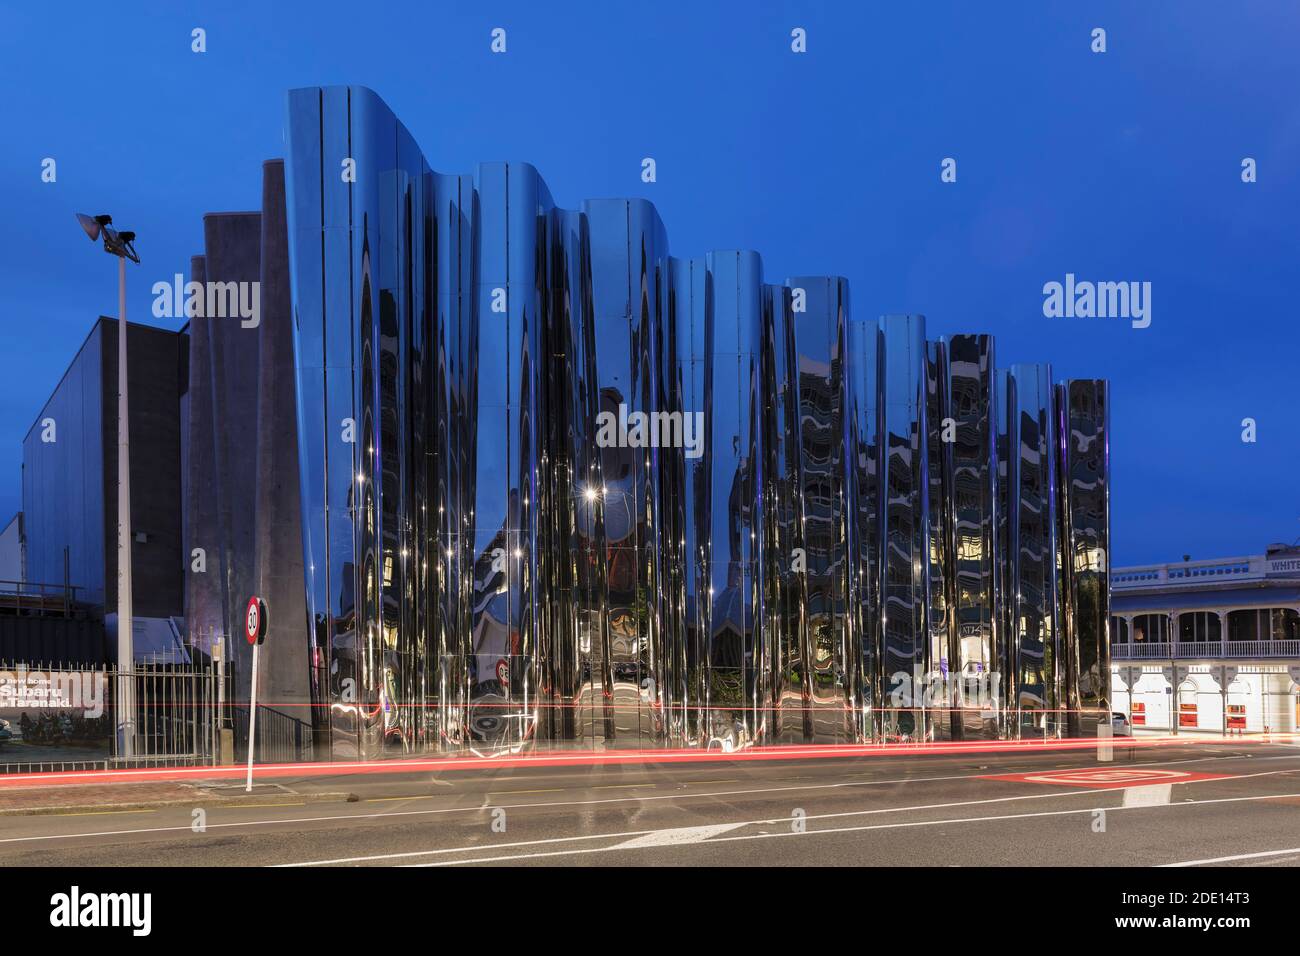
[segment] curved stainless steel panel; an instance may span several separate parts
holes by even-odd
[[[884,519],[881,486],[884,369],[884,332],[877,321],[852,320],[849,325],[849,355],[846,396],[847,446],[851,464],[847,477],[849,492],[850,619],[855,733],[859,741],[879,740],[884,732],[883,622],[881,559],[881,529]]]
[[[949,452],[951,456],[950,519],[952,569],[951,574],[956,648],[950,651],[950,671],[954,674],[963,709],[959,732],[965,737],[995,737],[998,727],[983,706],[1000,688],[991,673],[998,671],[996,557],[995,377],[994,342],[989,335],[956,335],[947,342],[949,411],[955,426]]]
[[[922,687],[928,628],[928,442],[926,436],[925,369],[926,364],[925,317],[905,315],[884,317],[885,363],[880,475],[883,512],[880,527],[881,542],[882,656],[885,702],[882,723],[884,740],[921,740],[928,732]]]
[[[436,174],[391,111],[368,89],[294,90],[289,97],[287,177],[305,587],[316,729],[332,753],[355,758],[436,748],[489,754],[546,741],[732,748],[774,742],[917,739],[1021,732],[1004,710],[1027,711],[1031,733],[1081,730],[1054,710],[1107,707],[1107,397],[1105,382],[1073,381],[1054,393],[1046,365],[994,373],[992,338],[973,334],[927,344],[922,316],[850,321],[845,280],[807,276],[765,286],[758,254],[732,251],[673,260],[656,210],[644,200],[591,200],[575,211],[556,209],[537,171],[523,163],[482,164],[474,176]],[[996,700],[978,696],[992,678]]]
[[[781,743],[803,743],[812,740],[812,684],[807,662],[806,579],[807,556],[801,512],[802,500],[799,390],[794,337],[794,303],[789,286],[763,286],[763,366],[766,455],[764,469],[765,596],[767,631],[770,637],[764,661],[770,706],[768,739]]]
[[[708,262],[704,257],[690,260],[672,260],[673,292],[671,314],[674,340],[674,380],[679,377],[682,413],[704,415],[700,454],[681,455],[682,485],[686,496],[679,506],[683,531],[679,542],[683,563],[683,639],[686,665],[685,741],[698,746],[708,745],[710,723],[708,719],[710,662],[709,638],[712,615],[711,582],[709,573],[712,440],[711,405],[708,395],[713,318],[713,284]]]
[[[956,624],[955,533],[953,518],[954,461],[952,451],[957,424],[952,416],[948,343],[941,341],[927,343],[925,392],[928,448],[927,512],[930,529],[927,562],[928,631],[925,652],[924,672],[927,688],[940,690],[939,695],[931,691],[926,703],[933,711],[931,724],[937,739],[956,739],[962,736],[960,701],[952,700],[950,676],[958,656]]]
[[[793,313],[800,490],[806,619],[805,659],[809,680],[812,739],[817,742],[841,742],[852,738],[850,629],[847,614],[849,575],[845,453],[845,364],[848,330],[848,283],[839,277],[799,277],[786,280],[804,310]]]
[[[657,425],[663,400],[659,383],[660,295],[659,272],[666,267],[666,233],[652,205],[641,200],[601,200],[584,203],[590,238],[595,400],[597,404],[596,442],[599,462],[598,533],[606,577],[607,601],[601,648],[594,649],[593,690],[613,711],[613,726],[600,726],[602,738],[635,744],[659,742],[666,733],[661,705],[662,641],[660,567],[662,525],[659,518],[661,438]]]
[[[704,559],[708,584],[707,600],[705,730],[706,746],[727,749],[751,744],[760,732],[756,662],[762,658],[762,539],[759,522],[762,482],[761,398],[762,268],[758,254],[746,251],[711,252],[706,258],[711,293],[711,329],[706,331],[704,426],[707,437],[704,444],[707,536]]]
[[[1105,380],[1070,380],[1056,387],[1060,449],[1061,525],[1064,584],[1061,599],[1067,677],[1066,691],[1070,735],[1095,736],[1097,720],[1106,721],[1111,710],[1109,634],[1109,387]],[[1218,617],[1211,617],[1213,625],[1218,628]]]
[[[1060,732],[1062,675],[1057,650],[1057,503],[1054,401],[1048,365],[1014,365],[1009,371],[1010,389],[1007,406],[1008,462],[1008,535],[1003,553],[1009,565],[1007,600],[1010,622],[1009,645],[1015,696],[1007,702],[1022,735],[1054,735]]]

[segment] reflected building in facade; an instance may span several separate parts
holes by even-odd
[[[1047,366],[996,367],[993,338],[975,334],[928,342],[923,316],[854,317],[845,279],[810,275],[771,282],[757,252],[729,251],[675,258],[655,207],[642,200],[592,200],[571,211],[556,206],[537,170],[522,163],[484,163],[471,175],[437,173],[387,106],[366,88],[334,87],[291,91],[284,179],[293,362],[295,424],[305,601],[300,632],[281,615],[275,652],[300,671],[303,713],[311,713],[320,756],[365,757],[412,751],[497,751],[528,746],[709,747],[1088,733],[1087,716],[1109,711],[1108,394],[1105,381],[1053,383]]]

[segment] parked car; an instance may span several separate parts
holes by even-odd
[[[1112,712],[1112,734],[1117,737],[1122,736],[1131,737],[1131,729],[1128,718],[1125,714],[1118,712]]]

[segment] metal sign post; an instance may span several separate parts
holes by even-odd
[[[250,712],[246,785],[246,792],[251,792],[253,784],[253,768],[256,745],[256,714],[260,647],[265,639],[267,626],[267,614],[265,602],[256,596],[252,596],[248,604],[246,612],[246,637],[253,650],[250,692]]]
[[[212,762],[215,767],[221,763],[221,725],[224,712],[223,661],[224,655],[223,642],[216,642],[213,629],[210,625],[209,634],[209,645],[215,680],[215,687],[209,685],[210,692],[207,698],[210,705],[215,701],[215,707],[212,707],[210,731]]]

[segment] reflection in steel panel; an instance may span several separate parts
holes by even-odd
[[[886,740],[919,740],[929,731],[922,687],[928,631],[928,445],[925,394],[926,345],[924,316],[901,315],[884,318],[885,355],[880,491],[884,507],[881,525],[881,597],[883,608],[882,648],[884,689],[889,698],[882,721]]]
[[[711,252],[705,257],[709,288],[704,366],[705,477],[703,482],[706,580],[708,593],[700,596],[707,604],[704,745],[726,749],[752,744],[756,737],[758,719],[756,662],[761,656],[762,591],[758,577],[762,562],[758,520],[762,484],[761,461],[762,384],[759,379],[762,332],[762,266],[755,252]]]
[[[789,286],[764,285],[763,310],[763,379],[766,384],[764,433],[768,436],[763,469],[766,629],[770,637],[765,662],[769,704],[768,739],[783,743],[804,743],[813,739],[811,675],[807,667],[806,571],[807,557],[802,511],[799,394],[793,316],[794,300]]]
[[[1062,676],[1057,646],[1059,556],[1057,549],[1057,504],[1054,400],[1048,365],[1014,365],[1009,372],[1011,386],[1007,404],[1008,488],[1008,536],[1002,554],[1008,565],[1008,611],[1011,623],[1009,662],[1016,696],[1007,702],[1023,734],[1030,735],[1055,734],[1058,729]]]
[[[662,403],[659,386],[660,270],[666,270],[667,235],[652,205],[644,201],[600,200],[584,204],[590,238],[594,360],[600,493],[596,500],[599,549],[607,577],[604,644],[599,651],[591,693],[613,711],[612,735],[603,724],[598,736],[621,745],[648,745],[660,741],[665,733],[660,686],[662,679],[660,555],[663,526],[659,512],[662,436],[654,431]]]
[[[847,535],[844,396],[845,388],[844,366],[848,331],[848,284],[843,278],[800,277],[787,280],[794,300],[804,307],[792,313],[799,465],[806,637],[806,666],[810,688],[810,730],[814,742],[838,742],[851,739],[850,698],[850,632],[847,617],[849,567]]]
[[[927,421],[928,463],[927,501],[930,530],[926,560],[928,577],[928,631],[926,640],[924,669],[927,685],[938,689],[928,701],[933,711],[931,723],[935,737],[941,739],[959,739],[962,735],[960,701],[953,701],[953,672],[959,653],[957,641],[955,611],[956,606],[954,554],[956,545],[952,511],[954,458],[952,448],[956,440],[957,422],[952,418],[948,345],[945,341],[927,341],[925,395]]]
[[[882,649],[884,616],[881,586],[881,530],[884,519],[880,482],[882,464],[884,332],[878,322],[853,320],[849,324],[848,359],[846,363],[846,455],[850,464],[846,477],[848,507],[850,643],[853,718],[857,740],[875,740],[882,735],[884,668]]]
[[[889,740],[1076,731],[1054,708],[1106,707],[1107,520],[1106,383],[1075,380],[1054,393],[1046,366],[1018,366],[999,376],[989,335],[961,335],[927,344],[922,316],[850,319],[845,280],[810,276],[766,285],[757,253],[732,251],[672,259],[660,216],[645,200],[591,200],[572,210],[555,207],[537,170],[523,163],[481,164],[472,176],[439,174],[378,96],[357,87],[290,93],[287,175],[307,612],[318,731],[328,753],[366,758],[428,749],[491,754],[550,744],[737,749],[771,743]]]
[[[1061,612],[1066,664],[1066,681],[1071,735],[1094,735],[1098,716],[1110,714],[1110,664],[1107,631],[1109,616],[1109,391],[1106,380],[1070,380],[1055,387],[1060,450],[1062,587]]]
[[[708,640],[712,604],[709,598],[709,470],[711,459],[711,435],[706,414],[699,453],[673,456],[680,464],[685,498],[677,504],[683,529],[678,546],[682,561],[683,623],[675,640],[684,646],[680,653],[685,659],[685,742],[701,744],[708,740],[709,663]],[[674,346],[672,357],[675,379],[680,380],[680,405],[684,415],[706,410],[713,293],[710,270],[704,257],[688,260],[672,260]]]
[[[986,335],[955,335],[947,342],[948,412],[954,423],[953,440],[947,446],[950,478],[945,521],[950,536],[952,628],[950,670],[955,676],[955,686],[963,701],[962,718],[955,726],[963,737],[996,736],[996,724],[977,703],[998,687],[989,676],[998,670],[995,539],[996,495],[994,397],[995,370],[993,337]]]

